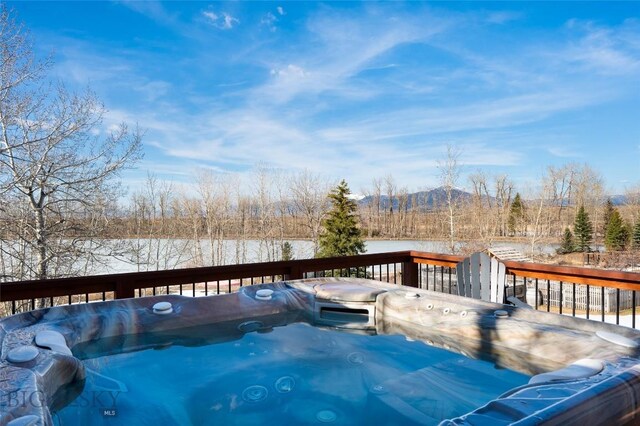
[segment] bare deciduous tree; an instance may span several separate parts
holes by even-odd
[[[468,179],[472,186],[472,196],[471,200],[472,212],[471,223],[478,236],[482,243],[488,246],[490,245],[494,230],[492,225],[494,217],[491,213],[492,205],[492,199],[488,192],[487,183],[487,175],[483,172],[479,170],[469,175]]]
[[[384,231],[386,236],[393,237],[395,236],[395,222],[394,205],[394,201],[396,197],[397,186],[393,177],[390,173],[384,179],[384,183],[386,192],[387,200],[388,205],[385,206],[384,221]]]
[[[204,219],[208,243],[209,262],[209,266],[221,265],[226,263],[226,254],[225,240],[231,232],[232,213],[231,197],[232,183],[229,176],[214,173],[209,170],[199,172],[196,176],[198,191],[203,207]]]
[[[446,201],[448,212],[449,246],[451,253],[455,252],[456,237],[455,234],[455,209],[453,195],[461,172],[459,163],[460,151],[451,145],[447,145],[445,159],[438,162],[438,168],[440,171],[440,181],[446,195]]]
[[[322,227],[322,222],[329,208],[327,196],[329,192],[330,184],[317,175],[305,170],[291,177],[290,184],[290,189],[292,197],[291,201],[295,208],[295,212],[302,215],[305,226],[313,243],[313,257],[318,253],[318,240]]]
[[[132,194],[130,207],[133,211],[129,213],[136,218],[133,230],[130,234],[129,244],[130,261],[140,270],[154,270],[173,269],[192,260],[191,251],[191,240],[171,237],[178,235],[178,230],[184,228],[181,223],[186,216],[177,202],[173,184],[158,180],[154,175],[149,174],[145,186]]]
[[[530,248],[532,256],[533,254],[537,243],[542,232],[542,226],[541,222],[544,211],[545,205],[547,205],[549,199],[554,192],[554,186],[553,179],[547,176],[543,176],[541,180],[541,185],[535,190],[530,190],[531,198],[536,200],[535,210],[531,216],[533,222],[530,234],[531,242],[531,246]],[[546,211],[551,211],[548,207]]]
[[[117,180],[119,173],[140,157],[141,134],[137,129],[131,130],[123,124],[112,132],[104,132],[101,127],[105,109],[92,93],[72,94],[60,83],[50,83],[45,75],[50,63],[36,61],[29,38],[20,25],[14,21],[11,12],[0,6],[0,173],[2,204],[10,207],[3,210],[2,256],[11,259],[18,268],[4,271],[5,279],[43,279],[58,275],[70,275],[87,267],[78,260],[94,261],[97,254],[105,254],[104,241],[97,240],[107,224],[106,209],[119,195]]]
[[[506,175],[499,175],[494,178],[494,183],[496,202],[495,201],[496,209],[496,232],[499,236],[503,236],[507,235],[507,225],[508,213],[511,202],[511,197],[514,190],[513,184]]]
[[[193,242],[193,254],[192,263],[194,267],[204,266],[204,256],[201,243],[202,237],[203,211],[202,204],[198,198],[194,197],[190,197],[184,194],[180,194],[176,201],[181,207],[185,216],[187,227],[191,232],[191,238]]]
[[[281,244],[278,244],[278,232],[275,217],[274,195],[272,194],[273,186],[273,177],[269,168],[263,164],[258,164],[254,172],[252,191],[252,197],[253,211],[256,223],[255,231],[258,238],[258,252],[256,253],[260,261],[274,261],[279,259],[278,250]]]

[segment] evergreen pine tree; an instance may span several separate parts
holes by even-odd
[[[281,260],[284,261],[294,260],[293,251],[293,247],[291,243],[287,241],[282,244],[281,251]]]
[[[338,186],[328,194],[332,207],[323,223],[323,230],[319,238],[319,249],[316,257],[326,257],[356,255],[366,251],[364,242],[361,235],[361,231],[358,226],[358,218],[356,214],[357,206],[355,202],[349,198],[350,191],[346,182],[343,179]]]
[[[612,216],[615,209],[612,202],[610,198],[608,198],[604,208],[603,219],[602,231],[602,235],[606,235],[609,224],[610,221]]]
[[[633,226],[632,239],[634,249],[639,250],[640,250],[640,216],[639,216],[636,221],[634,228]]]
[[[608,251],[623,250],[626,246],[629,240],[630,234],[628,227],[624,222],[617,209],[614,209],[609,222],[605,236],[605,246]]]
[[[593,228],[587,212],[585,210],[583,205],[579,209],[574,221],[575,249],[580,252],[586,252],[590,251],[590,244],[593,238]]]
[[[575,251],[574,237],[572,233],[568,227],[566,227],[564,233],[563,239],[561,245],[558,251],[560,254],[564,254],[571,253]]]
[[[516,192],[516,194],[510,208],[507,224],[510,235],[515,235],[523,219],[525,214],[524,210],[524,206],[522,202],[520,194]]]

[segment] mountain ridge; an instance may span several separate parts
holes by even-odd
[[[406,194],[407,200],[406,209],[412,209],[417,206],[420,210],[431,210],[437,207],[446,205],[447,199],[446,190],[443,186],[435,188]],[[394,211],[398,211],[400,206],[400,195],[395,195],[391,198],[385,194],[380,194],[380,210],[387,210],[393,208]],[[454,188],[452,191],[452,201],[457,202],[461,201],[466,202],[472,200],[473,194],[462,189]],[[612,195],[603,198],[602,203],[606,202],[607,198],[611,200],[614,206],[626,205],[627,199],[625,195]],[[375,196],[371,195],[367,195],[355,201],[362,207],[366,207],[375,203]],[[523,202],[528,203],[540,201],[535,199],[523,199]],[[563,200],[562,205],[568,205],[570,204]],[[495,197],[490,196],[491,201],[495,200]]]

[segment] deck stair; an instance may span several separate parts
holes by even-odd
[[[513,248],[509,247],[495,247],[487,249],[491,256],[503,261],[531,262],[532,262],[532,258],[528,257],[521,252]]]

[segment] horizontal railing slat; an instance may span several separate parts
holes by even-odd
[[[542,264],[508,261],[504,261],[508,273],[521,277],[533,278],[582,284],[594,285],[613,288],[636,290],[640,290],[640,273],[626,272],[589,268],[572,267]]]
[[[91,293],[98,293],[116,291],[116,282],[112,277],[107,280],[105,279],[94,282],[85,280],[81,280],[71,283],[63,279],[16,282],[4,283],[0,283],[0,302],[63,296]]]
[[[325,270],[359,267],[382,263],[401,263],[412,260],[409,251],[369,254],[331,258],[305,259],[299,260],[255,263],[169,270],[137,272],[79,277],[0,283],[0,302],[46,297],[67,296],[71,294],[92,293],[107,291],[115,291],[119,293],[127,293],[126,297],[132,297],[132,290],[154,286],[188,284],[199,282],[248,278],[262,276],[284,276],[290,279],[301,279],[304,273]],[[123,295],[116,295],[117,299]]]
[[[450,267],[455,267],[457,263],[463,260],[464,256],[424,252],[414,251],[410,251],[409,254],[411,258],[414,263],[426,264],[439,266]]]

